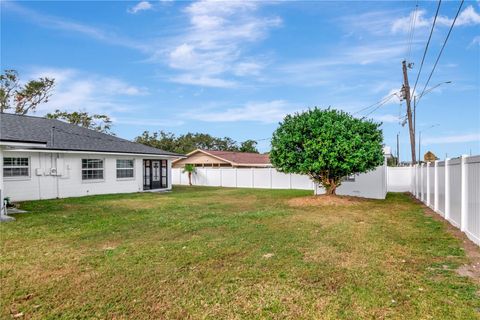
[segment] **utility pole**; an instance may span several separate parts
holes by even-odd
[[[413,126],[412,115],[411,102],[409,82],[408,81],[407,67],[406,60],[402,61],[402,66],[404,81],[404,87],[403,85],[404,92],[404,96],[406,101],[407,109],[407,115],[409,128],[409,132],[411,147],[412,164],[416,164],[415,145],[416,145],[415,134]]]

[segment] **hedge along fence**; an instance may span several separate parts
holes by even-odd
[[[480,155],[477,156],[464,156],[457,158],[440,161],[431,162],[417,165],[412,168],[412,192],[416,198],[420,200],[462,231],[474,242],[480,246]]]

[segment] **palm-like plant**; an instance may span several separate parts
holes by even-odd
[[[194,165],[192,164],[185,164],[184,168],[183,169],[183,173],[188,173],[189,183],[190,187],[192,184],[192,174],[196,172],[196,169]]]

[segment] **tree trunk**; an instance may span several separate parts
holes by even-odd
[[[192,178],[191,180],[192,176],[192,173],[190,172],[188,172],[189,184],[191,187],[192,185]]]
[[[323,184],[325,189],[326,195],[336,195],[336,189],[338,186],[338,184],[336,180],[334,179],[327,179],[327,182]]]

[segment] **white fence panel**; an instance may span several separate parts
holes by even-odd
[[[461,159],[454,159],[449,162],[449,205],[448,210],[449,214],[449,218],[454,226],[461,227]]]
[[[422,165],[421,174],[421,199],[424,201],[428,200],[427,199],[427,194],[426,196],[427,190],[427,169],[426,164],[424,164]]]
[[[434,207],[435,199],[435,170],[433,162],[432,164],[429,164],[428,171],[428,205],[433,208]]]
[[[411,191],[412,187],[412,167],[387,167],[387,192],[407,192]]]
[[[222,186],[225,187],[236,187],[237,181],[237,174],[236,169],[232,168],[227,168],[225,169],[220,169],[221,173],[221,178]]]
[[[459,228],[474,242],[480,246],[480,156],[461,156],[463,157],[441,161],[436,161],[435,164],[430,164],[427,173],[424,165],[418,166],[412,171],[414,176],[412,180],[413,191],[416,197],[428,205],[432,206],[434,210],[445,218],[453,225]],[[427,197],[424,194],[424,189],[428,190]]]
[[[443,216],[445,216],[445,162],[440,160],[437,164],[437,174],[438,182],[437,180],[438,188],[438,193],[436,196],[438,197],[437,201],[438,205],[437,211]]]
[[[476,242],[480,244],[480,175],[480,156],[476,156],[474,157],[470,157],[466,159],[466,173],[467,181],[466,185],[468,191],[466,196],[467,200],[467,211],[466,218],[467,216],[466,231],[467,235],[471,238]]]
[[[260,169],[253,169],[254,182],[253,185],[254,188],[271,188],[271,170],[273,170],[269,168],[267,169],[264,168]]]
[[[313,190],[314,188],[314,184],[310,179],[308,176],[295,174],[291,174],[291,181],[292,189],[296,189]]]
[[[277,189],[291,189],[291,175],[286,174],[279,172],[276,170],[272,170],[272,178],[271,176],[272,182],[272,188]]]
[[[205,179],[206,177],[206,182],[205,184],[209,186],[221,186],[222,184],[221,173],[221,169],[212,169],[208,168],[210,169],[204,169],[206,170]]]
[[[244,169],[237,169],[237,187],[252,188],[253,186],[254,181],[253,174],[253,170],[251,169],[246,168]]]

